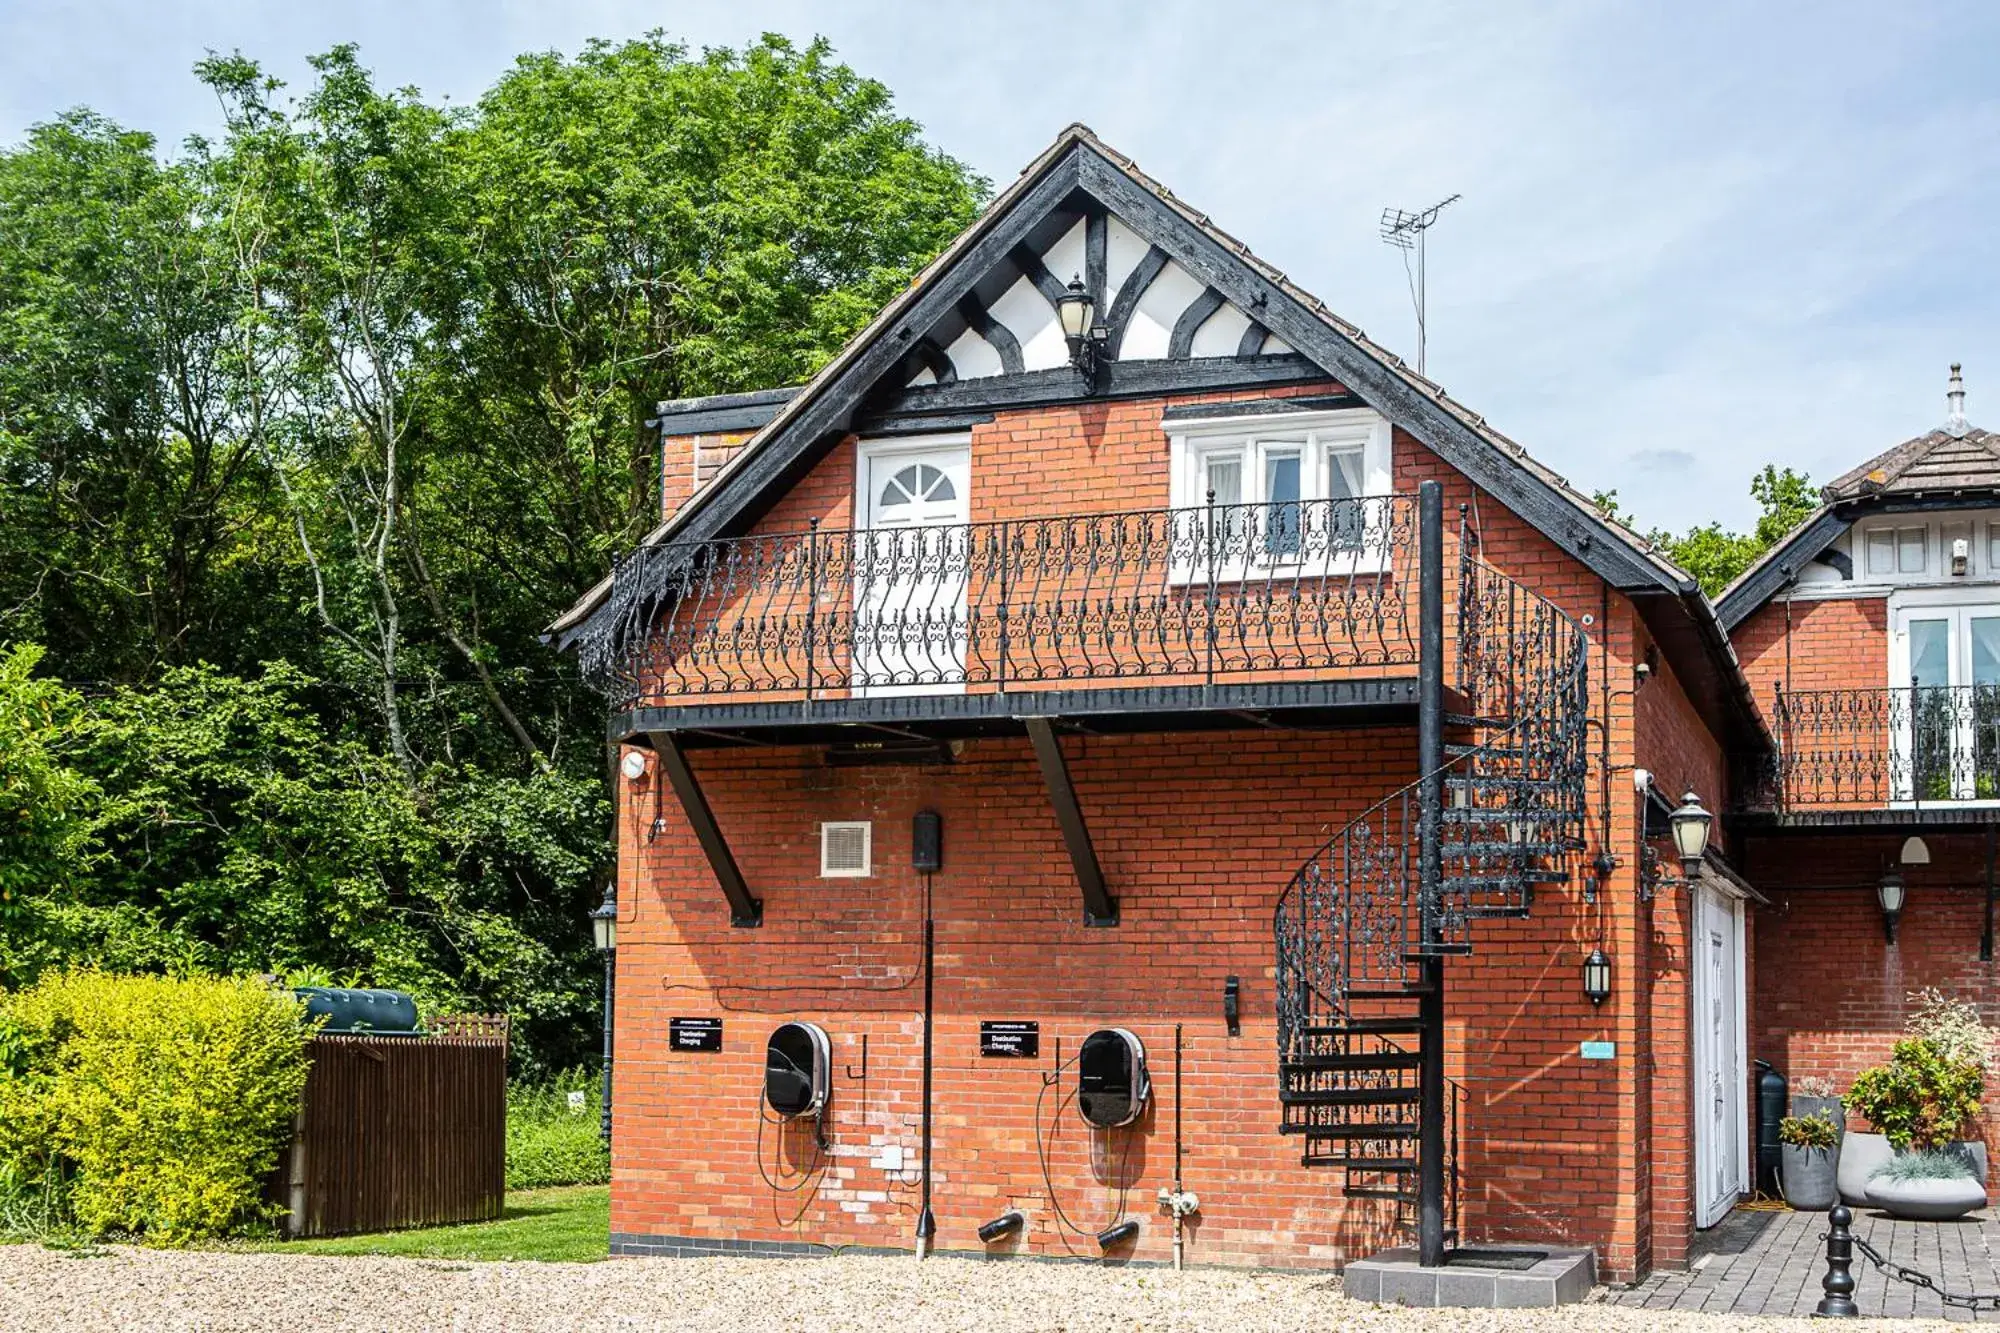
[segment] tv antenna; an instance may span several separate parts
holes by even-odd
[[[1383,241],[1401,251],[1416,314],[1418,338],[1417,369],[1420,375],[1425,373],[1426,351],[1426,310],[1425,265],[1426,235],[1443,210],[1462,196],[1455,194],[1425,209],[1411,212],[1396,208],[1384,208],[1380,221],[1380,236]],[[1414,273],[1411,269],[1410,254],[1413,248],[1416,255]]]

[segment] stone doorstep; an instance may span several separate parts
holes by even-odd
[[[1397,1247],[1349,1264],[1343,1272],[1343,1292],[1351,1299],[1412,1307],[1523,1308],[1548,1307],[1585,1300],[1595,1284],[1594,1251],[1533,1246],[1482,1246],[1481,1248],[1546,1250],[1549,1257],[1524,1270],[1508,1270],[1452,1266],[1426,1269],[1418,1264],[1415,1248]]]

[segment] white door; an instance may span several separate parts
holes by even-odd
[[[2000,800],[2000,607],[1989,606],[1911,606],[1896,611],[1892,643],[1891,684],[1897,691],[1893,718],[1895,800],[1913,802]]]
[[[967,633],[966,597],[969,556],[969,444],[932,442],[863,448],[860,464],[860,513],[864,530],[855,537],[854,694],[868,695],[958,692],[964,688]]]
[[[1705,884],[1696,891],[1692,966],[1693,1046],[1697,1227],[1712,1226],[1727,1214],[1747,1187],[1747,1069],[1745,1064],[1741,903]]]

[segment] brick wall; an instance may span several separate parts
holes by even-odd
[[[660,519],[664,521],[672,517],[694,494],[703,489],[739,450],[754,432],[737,432],[663,436],[661,440],[660,476],[661,494]]]
[[[1875,597],[1786,602],[1781,598],[1766,604],[1745,620],[1731,636],[1742,668],[1760,705],[1768,709],[1780,685],[1788,691],[1885,687],[1888,681],[1887,599]]]
[[[1182,1026],[1186,1181],[1204,1200],[1189,1246],[1194,1262],[1336,1264],[1391,1240],[1392,1204],[1341,1199],[1339,1173],[1301,1168],[1298,1142],[1278,1134],[1270,910],[1290,875],[1327,834],[1415,776],[1414,736],[1407,730],[1319,734],[1258,732],[1070,740],[1071,768],[1124,922],[1114,930],[1084,930],[1074,878],[1025,741],[976,741],[950,767],[829,770],[806,750],[701,751],[696,767],[767,918],[761,930],[731,931],[712,875],[670,794],[660,836],[648,839],[657,775],[624,790],[613,1232],[708,1241],[908,1245],[914,1219],[922,887],[907,870],[909,817],[924,805],[944,813],[948,868],[936,878],[938,1015],[935,1177],[941,1248],[978,1249],[972,1229],[1016,1203],[1031,1215],[1024,1250],[1096,1255],[1095,1243],[1060,1226],[1052,1203],[1092,1230],[1124,1206],[1145,1225],[1134,1254],[1164,1258],[1171,1230],[1152,1198],[1172,1172],[1172,1030]],[[1634,881],[1637,829],[1629,775],[1643,744],[1665,773],[1709,774],[1718,757],[1664,667],[1635,703],[1630,681],[1643,634],[1635,611],[1563,551],[1397,431],[1392,465],[1399,493],[1436,476],[1494,564],[1589,622],[1592,707],[1611,779],[1592,769],[1590,840],[1620,862],[1592,904],[1583,879],[1538,891],[1530,920],[1481,923],[1474,956],[1448,965],[1448,1070],[1469,1092],[1463,1134],[1468,1238],[1592,1243],[1613,1278],[1686,1256],[1686,982],[1670,940],[1686,932],[1669,903],[1642,910]],[[1168,447],[1154,399],[1012,413],[973,429],[973,519],[1166,504]],[[1067,1058],[1088,1029],[1110,1022],[1132,1027],[1149,1044],[1158,1096],[1137,1130],[1090,1145],[1070,1104],[1074,1073],[1043,1092],[1058,1038]],[[827,1153],[800,1130],[758,1125],[763,1040],[771,1028],[792,1017],[822,1021],[834,1039],[837,1076]],[[851,438],[824,456],[761,520],[772,531],[850,523],[855,458]],[[817,878],[818,821],[873,818],[878,874],[862,881]],[[1031,1064],[977,1058],[980,1018],[1041,1021],[1044,1058]],[[669,1053],[665,1035],[672,1016],[718,1016],[729,1025],[721,1054]],[[1581,994],[1581,960],[1599,942],[1614,956],[1614,996],[1595,1010]],[[1243,1035],[1223,1034],[1222,983],[1243,978]],[[1053,1201],[1036,1151],[1036,1125],[1060,1127],[1048,1149]],[[872,1165],[894,1143],[912,1164],[900,1175]],[[1615,1060],[1582,1060],[1583,1040],[1615,1041]]]
[[[1753,1012],[1752,1053],[1791,1078],[1814,1076],[1831,1079],[1842,1092],[1863,1069],[1886,1060],[1909,1015],[1909,993],[1932,986],[1979,1005],[1989,1023],[2000,1023],[2000,984],[1994,965],[1978,958],[1985,913],[1984,835],[1926,835],[1932,864],[1903,868],[1908,891],[1897,944],[1888,945],[1876,891],[1883,870],[1897,864],[1903,834],[1875,836],[1821,834],[1756,838],[1750,850],[1757,883],[1773,903],[1758,913],[1760,959]]]

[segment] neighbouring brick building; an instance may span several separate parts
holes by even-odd
[[[2000,814],[2000,438],[1967,423],[1959,367],[1952,366],[1945,423],[1856,467],[1823,490],[1824,506],[1725,592],[1718,606],[1776,741],[1776,762],[1768,779],[1745,791],[1735,829],[1741,866],[1771,902],[1758,917],[1760,979],[1752,998],[1752,1051],[1792,1078],[1819,1076],[1844,1089],[1860,1070],[1883,1061],[1907,1022],[1910,992],[1932,985],[1996,1013],[1993,943],[1994,821]],[[1901,897],[1900,922],[1892,931],[1884,907]]]
[[[552,630],[608,683],[620,802],[612,1229],[620,1253],[799,1252],[844,1245],[1167,1259],[1179,1236],[1189,1262],[1334,1266],[1404,1240],[1588,1245],[1612,1280],[1672,1264],[1751,1187],[1749,1060],[1848,1074],[1897,1022],[1901,975],[1866,918],[1873,889],[1774,889],[1816,849],[1813,875],[1866,881],[1901,824],[1822,841],[1770,798],[1794,691],[1884,686],[1884,599],[1816,591],[1854,517],[1902,511],[1859,480],[1715,610],[1690,578],[1520,449],[1076,126],[806,386],[661,405],[663,522]],[[1985,845],[1956,815],[1913,882],[1905,964],[1983,985],[1966,878]],[[1689,792],[1719,812],[1706,857],[1684,870],[1669,834]],[[1879,785],[1838,808],[1882,814],[1902,800]],[[1129,1035],[1143,1046],[1151,1095],[1127,1086]],[[1168,1192],[1200,1196],[1178,1227]]]

